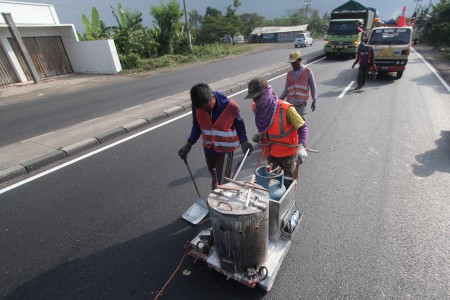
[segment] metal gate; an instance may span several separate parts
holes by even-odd
[[[73,71],[60,36],[47,36],[45,37],[28,37],[22,38],[26,48],[33,61],[40,78],[56,76],[74,72]],[[10,37],[9,41],[13,50],[16,55],[23,70],[28,80],[31,80],[31,75],[26,67],[24,59],[19,53],[18,49],[18,44]]]
[[[3,47],[2,48],[0,44],[0,86],[5,85],[11,84],[19,82],[19,81],[12,67],[8,58],[4,52]]]

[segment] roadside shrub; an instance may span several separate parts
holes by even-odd
[[[119,59],[123,70],[124,69],[134,69],[139,68],[140,62],[141,60],[138,54],[134,53],[128,53],[130,54],[122,55],[124,54],[119,54]]]

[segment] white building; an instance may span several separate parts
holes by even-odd
[[[20,44],[24,45],[31,59],[38,74],[39,78],[43,78],[72,73],[86,73],[115,74],[122,70],[113,39],[112,40],[86,41],[79,41],[73,24],[60,24],[59,20],[53,5],[0,0],[0,85],[31,81],[33,77],[31,72],[26,63],[26,56],[21,54]],[[12,19],[23,43],[19,43],[11,32],[13,26],[10,27],[6,19]]]

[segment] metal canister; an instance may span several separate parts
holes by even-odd
[[[248,195],[249,189],[241,188],[240,192],[217,189],[209,195],[208,200],[215,244],[216,249],[221,263],[221,267],[226,271],[232,273],[245,273],[249,268],[257,269],[264,264],[266,258],[268,246],[269,199],[268,191],[256,190],[252,189]],[[240,187],[232,183],[227,183],[224,187],[240,188]],[[248,201],[249,205],[245,206]]]

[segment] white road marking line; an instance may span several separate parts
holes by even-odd
[[[82,122],[82,124],[84,124],[98,120],[104,117],[97,117],[99,118],[95,118],[87,121]]]
[[[136,106],[124,109],[124,111],[131,110],[142,106],[142,104],[140,105],[136,105]]]
[[[40,138],[44,136],[49,135],[55,132],[53,131],[51,132],[50,132],[43,134],[42,135],[31,138],[30,139],[22,140],[20,143],[26,142],[34,139]]]
[[[419,57],[427,66],[441,82],[450,94],[450,87],[445,81],[439,74],[435,68],[424,59],[420,53],[418,53],[413,47],[413,50]]]
[[[338,97],[338,99],[342,99],[346,93],[351,87],[355,82],[356,81],[351,81],[349,84]]]

